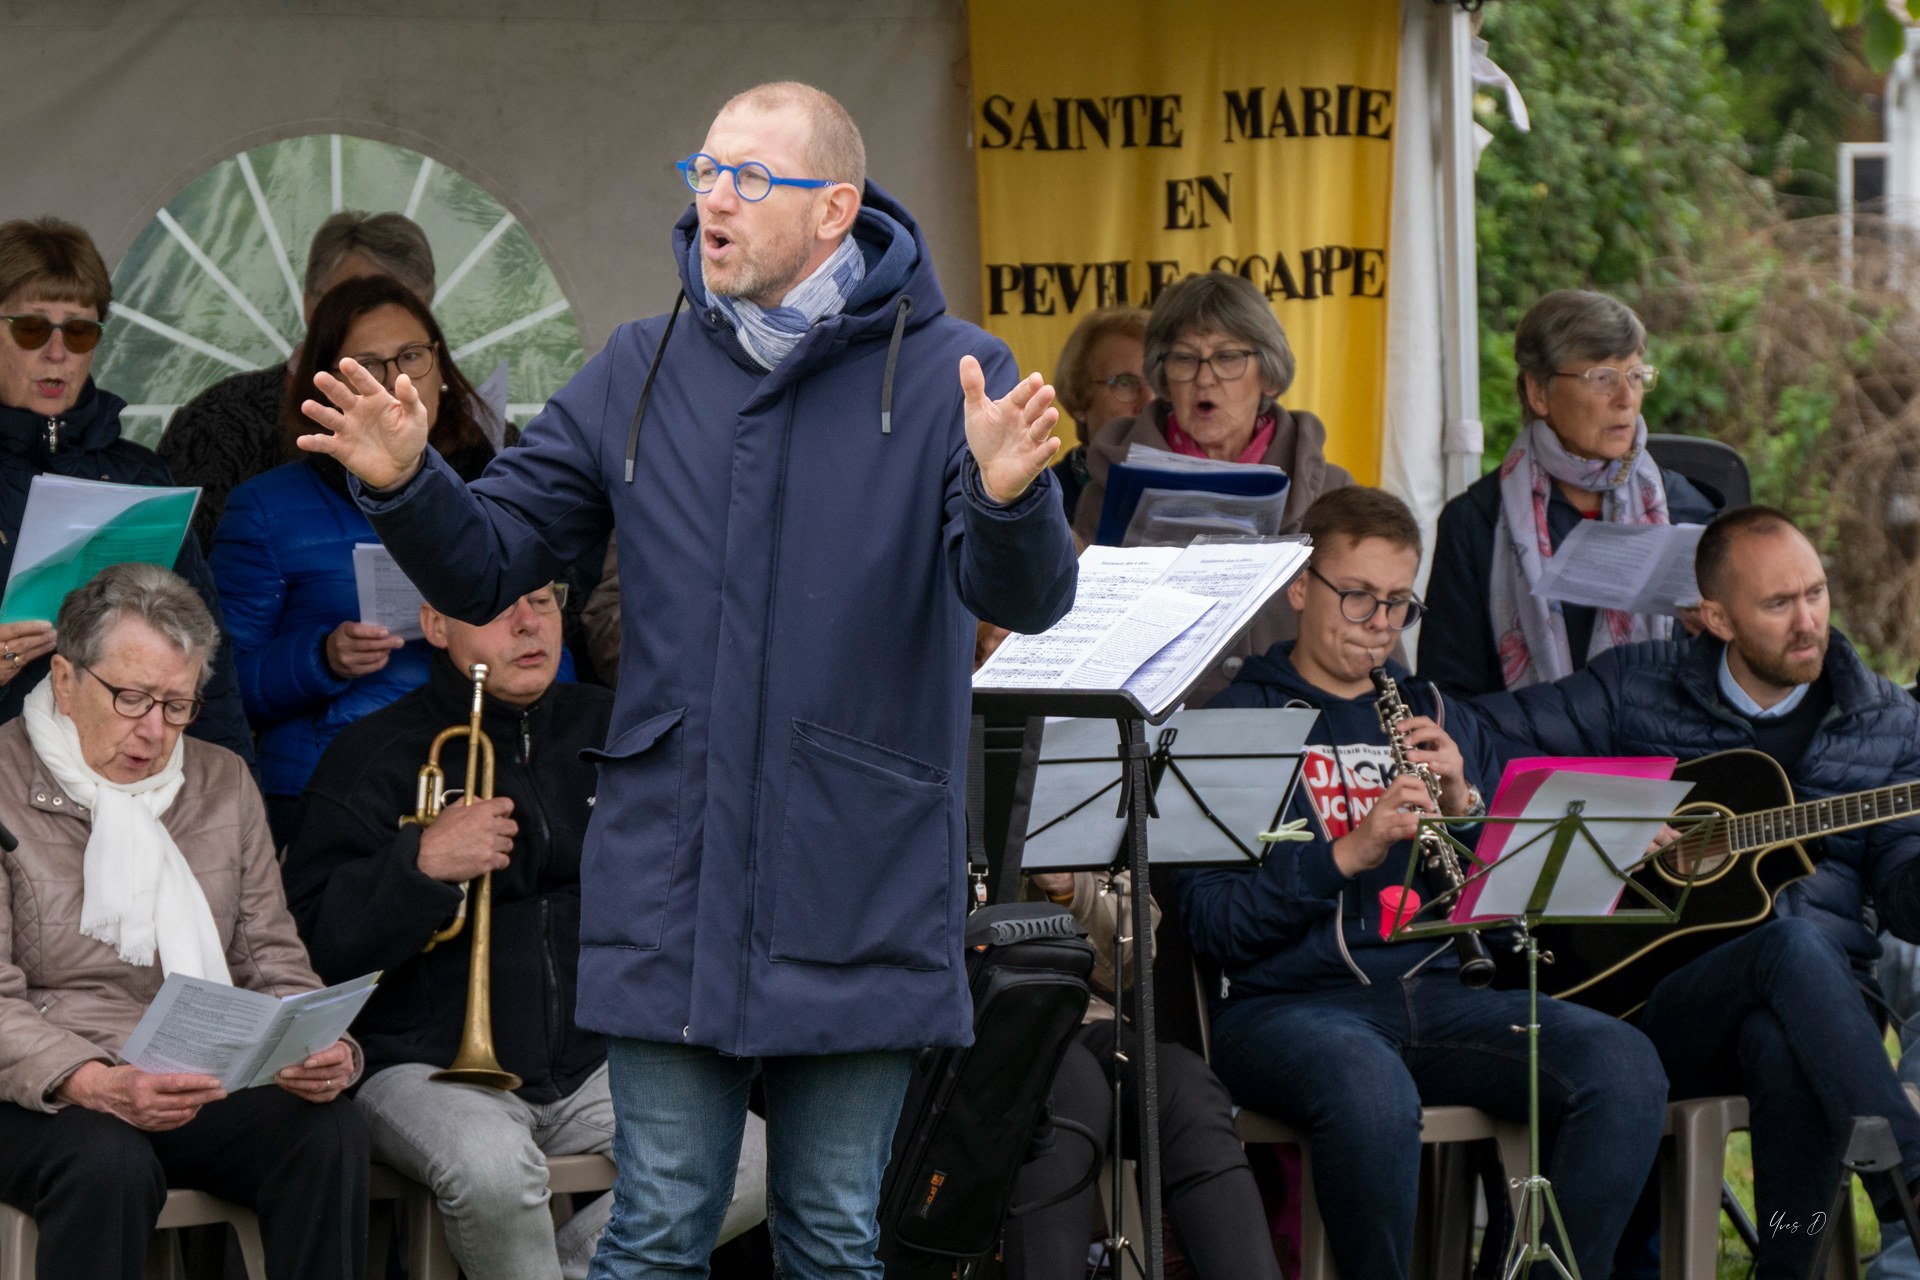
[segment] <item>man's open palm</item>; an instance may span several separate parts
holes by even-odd
[[[1053,389],[1035,372],[998,400],[988,399],[982,367],[972,355],[963,356],[958,370],[965,399],[965,423],[967,440],[978,465],[987,495],[999,503],[1015,501],[1054,458],[1058,447],[1052,432],[1058,416]]]
[[[339,377],[323,372],[315,374],[315,384],[331,404],[305,400],[300,408],[306,416],[332,433],[310,433],[297,438],[301,449],[329,455],[373,489],[389,489],[409,479],[417,470],[426,449],[430,430],[427,410],[411,380],[404,374],[397,376],[392,393],[352,358],[341,359]]]

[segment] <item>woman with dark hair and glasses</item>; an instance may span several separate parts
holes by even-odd
[[[184,580],[158,565],[111,565],[63,601],[51,678],[34,688],[20,717],[0,728],[0,818],[20,839],[0,853],[0,1200],[36,1220],[39,1276],[137,1280],[169,1186],[207,1190],[258,1212],[269,1274],[289,1280],[354,1280],[364,1274],[369,1167],[366,1129],[344,1092],[360,1073],[361,1057],[352,1041],[337,1040],[278,1072],[271,1084],[227,1093],[214,1076],[152,1070],[119,1061],[119,1053],[168,976],[176,974],[280,997],[320,987],[287,907],[258,792],[232,752],[182,736],[199,711],[218,628],[204,602]]]
[[[298,799],[323,750],[343,726],[425,683],[432,650],[421,640],[407,641],[360,619],[352,548],[379,539],[352,499],[344,469],[326,455],[296,452],[291,439],[307,430],[298,404],[315,396],[314,374],[337,371],[341,357],[352,357],[389,387],[404,376],[418,389],[432,424],[432,441],[465,480],[477,477],[494,453],[474,416],[472,387],[453,362],[432,311],[409,288],[386,276],[347,280],[326,294],[316,307],[282,416],[288,454],[298,458],[234,488],[215,536],[210,562],[230,612],[242,698],[259,738],[262,784],[276,841],[291,840]]]
[[[122,437],[120,417],[125,401],[95,385],[90,373],[113,293],[108,270],[85,229],[53,217],[0,223],[0,425],[0,581],[9,573],[33,477],[44,474],[138,485],[173,484],[168,468],[149,450]],[[0,623],[0,722],[18,715],[26,694],[45,677],[58,638],[52,619]],[[252,745],[224,639],[213,657],[208,709],[191,731],[253,760]],[[217,621],[221,615],[213,580],[196,541],[187,538],[173,567],[199,590]]]
[[[1646,328],[1632,310],[1610,296],[1565,289],[1544,296],[1524,316],[1515,334],[1516,388],[1526,422],[1496,473],[1487,474],[1448,504],[1440,517],[1428,590],[1429,614],[1419,642],[1419,672],[1452,696],[1469,696],[1554,680],[1581,669],[1606,648],[1674,635],[1674,618],[1554,602],[1531,594],[1546,562],[1583,519],[1629,524],[1707,523],[1725,503],[1718,492],[1658,466],[1649,453],[1642,404],[1658,380],[1658,370],[1646,362]]]
[[[1158,398],[1135,415],[1097,428],[1087,451],[1087,482],[1073,516],[1073,530],[1083,545],[1094,543],[1100,525],[1108,472],[1136,444],[1197,457],[1278,466],[1289,476],[1280,532],[1296,533],[1305,510],[1325,491],[1353,484],[1350,473],[1325,459],[1326,428],[1314,413],[1286,408],[1278,400],[1293,382],[1296,362],[1285,333],[1264,294],[1238,275],[1215,271],[1185,279],[1164,289],[1153,307],[1144,337],[1144,373],[1150,389]],[[1294,612],[1282,593],[1264,609],[1218,671],[1193,689],[1196,704],[1223,688],[1241,660],[1295,634]]]

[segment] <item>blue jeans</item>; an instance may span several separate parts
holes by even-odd
[[[894,1052],[742,1059],[688,1046],[609,1037],[607,1046],[616,1123],[614,1147],[618,1173],[612,1214],[589,1275],[590,1280],[633,1280],[670,1276],[704,1277],[730,1200],[747,1112],[749,1087],[756,1069],[764,1076],[768,1154],[768,1220],[782,1280],[880,1280],[881,1268],[875,1259],[879,1189],[910,1075],[912,1054]]]
[[[1660,981],[1638,1021],[1658,1048],[1676,1098],[1742,1093],[1749,1099],[1759,1245],[1758,1276],[1794,1280],[1805,1275],[1819,1241],[1816,1233],[1787,1227],[1825,1213],[1839,1178],[1839,1161],[1855,1115],[1884,1115],[1891,1123],[1910,1180],[1920,1165],[1920,1120],[1904,1096],[1844,952],[1816,924],[1800,918],[1779,918],[1718,947]],[[1877,1199],[1885,1193],[1884,1181],[1868,1184]]]
[[[1467,989],[1449,972],[1297,997],[1257,997],[1229,1002],[1215,1019],[1213,1066],[1237,1102],[1310,1131],[1316,1196],[1337,1270],[1347,1280],[1405,1280],[1415,1234],[1422,1105],[1468,1105],[1500,1117],[1525,1120],[1529,1047],[1512,1028],[1526,1024],[1527,993]],[[1540,1094],[1543,1158],[1583,1276],[1607,1277],[1616,1242],[1653,1165],[1664,1117],[1666,1082],[1652,1046],[1634,1028],[1593,1011],[1542,997],[1540,1004]]]

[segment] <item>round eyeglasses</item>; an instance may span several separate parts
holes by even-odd
[[[1345,620],[1356,625],[1361,625],[1370,621],[1379,610],[1384,609],[1387,623],[1394,630],[1405,631],[1418,622],[1424,612],[1424,603],[1412,596],[1393,599],[1382,599],[1365,590],[1338,588],[1316,569],[1309,566],[1307,572],[1339,597],[1341,614]]]
[[[742,200],[753,202],[764,200],[776,186],[816,189],[839,185],[837,180],[776,177],[764,163],[751,161],[735,166],[724,165],[705,153],[696,153],[675,164],[691,190],[702,195],[712,192],[724,174],[732,173],[736,191]]]
[[[1126,399],[1140,396],[1146,389],[1146,384],[1142,378],[1130,372],[1122,372],[1100,381],[1098,385],[1103,385],[1116,395]]]
[[[377,379],[382,385],[390,388],[398,374],[404,374],[417,383],[433,371],[436,361],[435,347],[430,342],[405,346],[393,356],[384,358],[370,354],[355,355],[351,357]]]
[[[1602,398],[1610,398],[1618,392],[1623,378],[1634,390],[1643,395],[1653,389],[1658,380],[1659,372],[1655,366],[1641,364],[1623,372],[1616,367],[1601,365],[1581,373],[1555,372],[1550,377],[1576,378],[1582,380],[1595,395]]]
[[[179,727],[190,725],[198,716],[204,706],[204,700],[197,698],[159,699],[143,690],[116,686],[106,681],[90,668],[76,664],[109,691],[115,711],[123,717],[136,720],[145,716],[156,704],[161,707],[163,718],[168,725]]]

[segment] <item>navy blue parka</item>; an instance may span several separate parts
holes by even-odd
[[[689,306],[670,333],[666,316],[625,324],[469,490],[437,455],[397,492],[360,497],[383,541],[438,609],[481,623],[615,532],[624,620],[617,697],[583,858],[579,1023],[596,1031],[746,1055],[817,1054],[967,1043],[972,1019],[960,949],[964,907],[964,776],[975,616],[1021,632],[1041,631],[1069,610],[1076,580],[1074,547],[1050,476],[1004,508],[985,498],[966,439],[957,364],[969,352],[984,365],[989,395],[1004,395],[1018,377],[1005,345],[947,314],[927,246],[904,209],[871,183],[854,229],[868,272],[844,311],[814,327],[771,373],[751,361],[687,264],[698,220],[689,208],[672,237]],[[632,455],[628,430],[656,355],[657,375]]]

